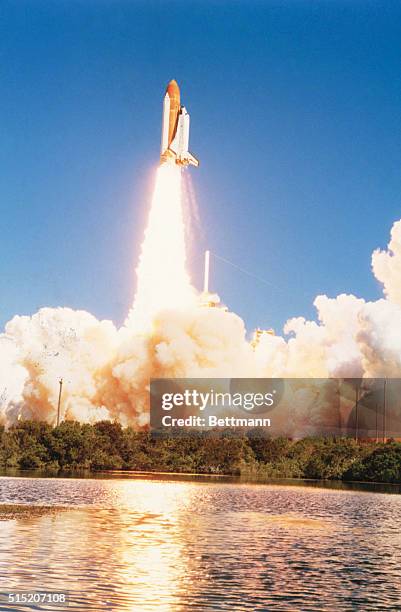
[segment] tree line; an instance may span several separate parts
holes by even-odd
[[[397,483],[401,483],[401,443],[391,440],[385,443],[377,443],[370,441],[356,441],[350,438],[305,438],[298,441],[285,438],[261,438],[250,434],[239,436],[227,431],[218,437],[207,432],[181,436],[155,436],[148,432],[139,432],[130,427],[123,428],[118,422],[102,421],[92,425],[67,420],[55,428],[44,422],[22,421],[7,429],[0,427],[0,468],[39,469],[54,471],[88,470],[92,471],[118,469],[127,470],[239,475],[249,478],[298,478]]]

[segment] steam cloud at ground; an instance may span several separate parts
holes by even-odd
[[[111,321],[99,321],[89,313],[68,308],[43,308],[32,316],[16,316],[6,324],[5,331],[0,337],[0,419],[8,425],[20,418],[44,419],[53,424],[56,418],[60,377],[63,381],[61,417],[91,422],[108,418],[141,428],[148,423],[148,387],[150,377],[360,377],[401,376],[401,219],[393,225],[388,250],[375,250],[372,256],[372,269],[375,276],[383,285],[384,298],[371,303],[345,293],[333,299],[321,294],[315,299],[318,321],[309,321],[301,317],[290,319],[284,327],[285,337],[264,335],[254,349],[247,339],[244,321],[234,313],[217,308],[200,307],[199,296],[191,285],[185,266],[185,231],[181,203],[181,176],[178,167],[164,165],[158,170],[155,191],[137,273],[137,292],[133,306],[123,327],[118,330]]]

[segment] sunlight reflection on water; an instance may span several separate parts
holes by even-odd
[[[243,610],[401,610],[400,532],[401,498],[396,495],[349,492],[277,485],[265,485],[170,481],[165,479],[105,480],[0,478],[0,502],[70,506],[67,511],[38,517],[1,521],[0,560],[1,592],[12,590],[69,590],[70,607],[57,609],[132,611]],[[16,606],[0,608],[20,611],[36,609]]]

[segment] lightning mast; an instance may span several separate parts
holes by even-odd
[[[209,288],[209,277],[210,257],[210,251],[206,249],[205,253],[204,268],[204,284],[203,291],[206,295],[209,291],[208,286]]]

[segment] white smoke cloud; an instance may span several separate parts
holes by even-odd
[[[13,347],[13,362],[9,358],[6,374],[7,380],[2,381],[2,389],[7,388],[7,383],[12,381],[15,387],[13,393],[9,395],[3,405],[3,412],[9,413],[11,406],[13,417],[18,412],[22,417],[53,421],[58,400],[59,380],[63,378],[63,417],[68,418],[77,418],[90,421],[109,414],[104,407],[97,402],[98,382],[112,355],[116,345],[116,329],[110,321],[100,321],[85,311],[74,311],[68,308],[44,308],[32,316],[16,316],[7,324],[2,339],[6,338]],[[0,359],[5,360],[10,353],[2,351]]]
[[[302,317],[290,319],[284,327],[284,336],[263,335],[255,348],[247,339],[244,322],[235,314],[220,308],[202,308],[185,270],[185,229],[182,217],[180,189],[175,174],[167,177],[164,170],[160,172],[138,270],[138,291],[134,305],[124,326],[117,330],[111,321],[99,321],[89,313],[65,308],[44,308],[32,316],[14,316],[0,336],[0,419],[9,425],[19,417],[41,419],[54,423],[56,418],[60,378],[62,378],[62,418],[92,421],[108,418],[139,427],[147,425],[149,378],[154,377],[358,377],[401,376],[401,219],[393,225],[387,251],[376,250],[371,258],[374,276],[382,283],[385,297],[374,302],[367,302],[352,295],[340,295],[335,298],[320,295],[315,300],[317,321],[309,321]],[[175,219],[174,231],[166,235],[166,224]],[[166,205],[165,190],[170,190]]]
[[[383,284],[385,296],[391,301],[401,306],[401,219],[393,224],[391,231],[391,238],[386,251],[382,251],[379,249],[375,250],[372,256],[372,267],[375,277]]]
[[[381,299],[375,302],[367,303],[364,307],[359,318],[359,324],[356,334],[356,338],[360,352],[363,375],[367,377],[399,377],[401,373],[401,306],[388,300]]]
[[[0,417],[3,416],[2,420],[6,420],[6,415],[8,415],[7,419],[14,421],[18,414],[18,407],[22,401],[22,394],[25,383],[29,377],[29,373],[21,364],[21,354],[17,344],[14,339],[6,334],[0,334]]]
[[[293,377],[320,377],[339,376],[357,377],[362,375],[361,366],[361,358],[356,339],[356,334],[360,312],[366,302],[354,296],[342,294],[333,299],[323,295],[317,297],[314,302],[318,316],[318,322],[308,321],[301,317],[293,319],[287,322],[284,328],[285,333],[293,335],[286,344],[287,357],[286,357],[284,374]]]

